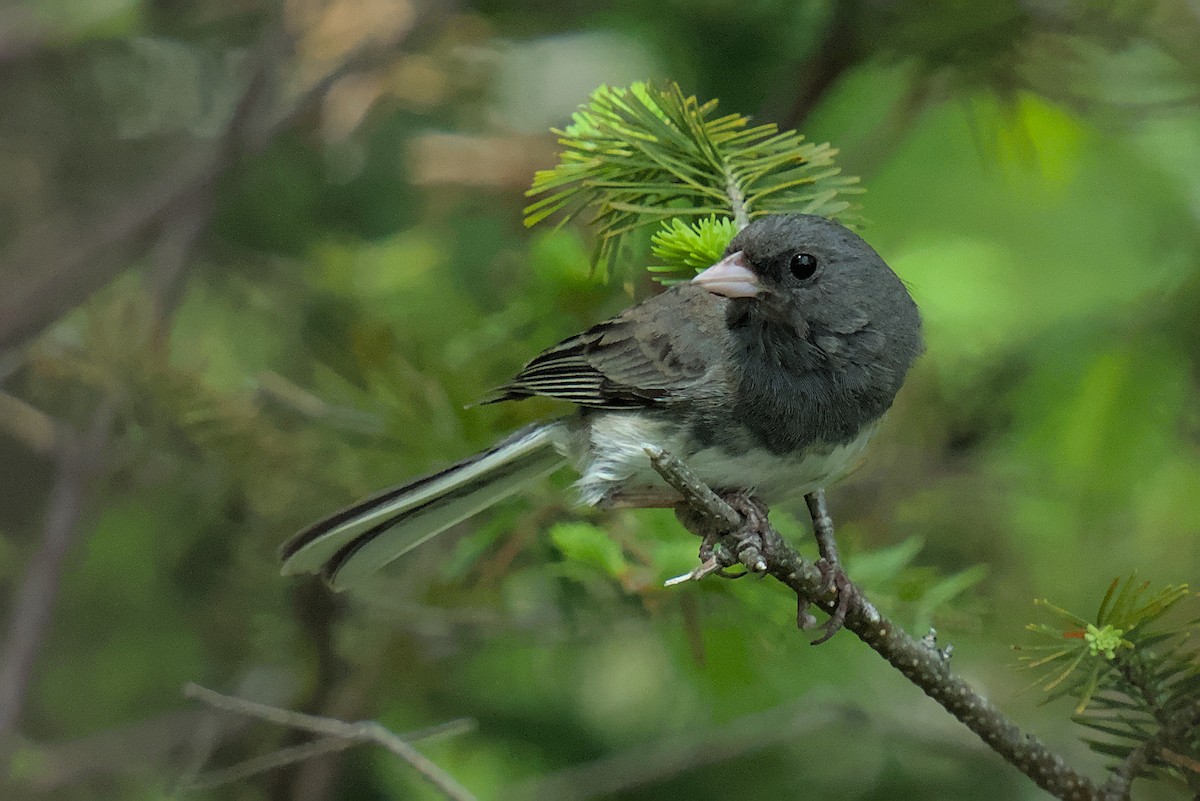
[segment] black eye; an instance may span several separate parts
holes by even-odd
[[[809,253],[796,253],[791,257],[789,265],[791,272],[796,279],[801,280],[805,280],[811,278],[815,273],[818,266],[818,259]]]

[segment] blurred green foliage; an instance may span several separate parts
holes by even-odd
[[[534,172],[556,163],[553,136],[592,87],[654,77],[837,147],[845,174],[863,176],[862,233],[909,284],[925,315],[929,345],[863,467],[829,494],[850,570],[882,608],[918,634],[932,624],[955,647],[955,667],[1016,718],[1097,777],[1103,768],[1059,705],[1040,707],[1010,659],[1036,596],[1090,609],[1112,577],[1137,571],[1156,586],[1196,581],[1200,571],[1200,268],[1200,20],[1187,0],[1058,3],[674,0],[604,4],[491,0],[453,9],[390,0],[260,3],[14,2],[0,12],[0,393],[0,620],[13,620],[60,499],[62,454],[45,423],[86,432],[106,402],[116,409],[100,469],[87,475],[49,622],[35,631],[36,658],[6,745],[16,750],[0,794],[13,799],[348,799],[437,797],[391,756],[363,749],[186,796],[176,786],[198,767],[229,764],[292,742],[285,731],[210,718],[180,698],[183,681],[348,719],[374,718],[398,732],[466,716],[479,728],[424,750],[480,797],[949,799],[1037,799],[1039,792],[848,635],[810,649],[785,591],[750,579],[663,590],[661,581],[694,565],[696,544],[667,513],[576,509],[565,475],[419,549],[359,597],[280,578],[274,548],[292,531],[354,498],[469,454],[531,419],[565,411],[546,400],[467,408],[539,350],[653,291],[646,246],[634,242],[606,284],[589,276],[593,238],[582,227],[525,231],[522,194]],[[792,540],[809,548],[802,506],[772,515]],[[1183,798],[1165,785],[1137,784],[1138,798]],[[14,652],[6,627],[0,664]]]

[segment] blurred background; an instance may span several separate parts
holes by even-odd
[[[862,233],[910,285],[927,319],[928,345],[864,467],[829,493],[850,571],[882,609],[919,635],[935,625],[958,670],[1005,710],[1096,777],[1105,762],[1081,744],[1067,701],[1043,707],[1012,654],[1039,596],[1090,616],[1111,579],[1134,572],[1158,584],[1200,580],[1200,5],[1194,0],[660,0],[654,3],[395,0],[8,0],[0,8],[0,746],[5,799],[438,799],[396,758],[367,746],[210,788],[187,790],[209,770],[298,742],[295,732],[216,714],[182,698],[184,682],[343,719],[376,719],[399,733],[468,717],[474,730],[421,748],[481,798],[1030,799],[1045,797],[848,633],[816,649],[794,627],[794,598],[775,582],[715,581],[663,590],[661,580],[693,566],[697,544],[666,512],[604,513],[573,507],[566,474],[423,547],[358,595],[333,597],[315,581],[280,577],[275,549],[291,532],[359,496],[461,457],[558,406],[537,401],[464,409],[541,349],[653,291],[636,248],[608,281],[590,274],[587,230],[524,230],[521,211],[533,170],[555,163],[552,133],[597,85],[655,78],[838,147],[845,172],[863,177]],[[802,504],[774,516],[811,553]],[[1143,784],[1135,799],[1184,798],[1165,786]]]

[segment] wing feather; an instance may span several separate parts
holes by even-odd
[[[627,409],[654,406],[672,402],[704,379],[712,370],[715,327],[724,324],[724,300],[700,288],[685,284],[673,288],[544,351],[529,362],[516,377],[496,390],[484,403],[518,399],[538,395],[562,399],[588,408]]]

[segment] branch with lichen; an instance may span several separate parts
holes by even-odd
[[[847,594],[844,626],[956,718],[978,735],[990,748],[1056,798],[1072,801],[1096,801],[1110,798],[1104,789],[1072,768],[1037,737],[1019,730],[998,708],[950,670],[948,650],[938,648],[932,637],[919,641],[882,615],[852,582],[840,588]],[[742,516],[696,477],[678,458],[659,450],[650,456],[653,467],[682,495],[689,514],[679,515],[692,532],[704,538],[714,533],[721,535],[721,545],[689,579],[696,579],[739,563],[749,570],[771,576],[795,592],[802,612],[810,603],[829,611],[839,606],[838,589],[829,586],[820,568],[793,549],[763,515],[752,531],[744,529]]]

